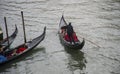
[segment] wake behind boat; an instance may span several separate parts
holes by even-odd
[[[59,35],[61,42],[65,47],[78,50],[79,48],[79,50],[82,49],[85,43],[84,37],[83,40],[84,41],[80,42],[77,37],[75,32],[72,34],[73,38],[74,41],[71,40],[70,42],[70,38],[67,36],[66,29],[67,31],[66,27],[68,26],[65,20],[63,15],[62,15],[59,25]]]
[[[4,58],[4,60],[2,61],[0,61],[0,64],[3,64],[8,62],[16,58],[30,50],[36,47],[45,37],[46,31],[46,27],[44,27],[44,29],[43,33],[39,36],[30,41],[29,41],[18,46],[12,49],[10,49],[12,50],[4,54],[4,56],[0,56],[0,58]]]

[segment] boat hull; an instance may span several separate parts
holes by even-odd
[[[45,39],[46,30],[46,26],[44,29],[44,32],[39,36],[35,38],[31,41],[29,41],[24,44],[22,44],[12,49],[11,50],[11,51],[6,52],[4,56],[7,57],[7,60],[3,62],[0,63],[0,65],[3,65],[19,57],[25,53],[31,50],[37,46],[42,40],[43,42],[44,37]],[[24,46],[24,45],[28,47],[25,49],[25,50],[18,54],[14,55],[13,56],[8,58],[8,54],[9,55],[14,52],[15,49],[17,51],[19,48]]]
[[[64,46],[67,48],[73,49],[76,50],[81,50],[83,47],[85,43],[85,42],[84,38],[82,42],[79,41],[74,44],[73,42],[73,44],[69,42],[68,42],[65,40],[64,39],[62,35],[60,34],[59,33],[59,37],[62,44]]]

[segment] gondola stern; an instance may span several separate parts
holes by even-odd
[[[46,25],[44,28],[44,32],[43,33],[44,37],[43,40],[45,38],[46,30]]]
[[[10,36],[14,38],[15,38],[18,32],[18,29],[16,23],[15,26],[15,30],[14,33]]]
[[[15,25],[15,29],[18,30],[16,23]]]
[[[16,33],[18,33],[18,29],[16,23],[15,25],[15,29]]]
[[[46,25],[44,28],[44,33],[46,33]]]
[[[85,39],[83,37],[83,40],[81,44],[81,48],[79,49],[82,49],[85,44]]]

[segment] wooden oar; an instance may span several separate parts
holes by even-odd
[[[26,36],[25,29],[24,20],[23,11],[21,11],[22,21],[24,34],[24,40],[25,44],[27,41],[26,40]]]
[[[6,17],[4,17],[4,19],[6,31],[7,38],[8,42],[8,47],[9,45],[9,40],[8,33],[8,29],[6,19]]]
[[[98,45],[90,40],[89,40],[85,38],[84,37],[85,40],[95,45],[100,48],[101,46]],[[84,38],[80,36],[78,36],[81,38]]]

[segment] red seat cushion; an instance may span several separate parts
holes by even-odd
[[[64,38],[66,41],[70,41],[69,36],[68,38],[68,34],[67,33],[64,37]]]
[[[15,52],[18,53],[22,52],[27,48],[21,47]]]
[[[73,38],[76,43],[78,40],[78,39],[75,33],[73,33]]]

